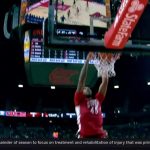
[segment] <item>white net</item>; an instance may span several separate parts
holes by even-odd
[[[97,76],[99,77],[102,76],[103,73],[108,72],[108,76],[111,77],[117,76],[116,75],[116,73],[114,68],[116,60],[118,60],[120,58],[120,54],[116,54],[98,53],[98,56],[95,56],[94,61],[94,65],[98,72]]]

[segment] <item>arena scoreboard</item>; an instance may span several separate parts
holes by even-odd
[[[76,87],[78,82],[80,71],[86,58],[88,52],[86,51],[78,51],[71,49],[63,49],[45,48],[43,42],[42,29],[32,29],[34,30],[29,30],[25,32],[24,43],[24,55],[25,65],[28,81],[29,84],[33,86],[48,86],[52,85],[59,86]],[[92,87],[96,83],[97,77],[97,72],[93,64],[95,62],[90,62],[89,66],[89,70],[87,80],[87,85],[91,86]]]

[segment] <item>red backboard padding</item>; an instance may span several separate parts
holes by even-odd
[[[105,34],[104,39],[104,43],[106,48],[115,49],[123,49],[125,46],[127,42],[131,35],[131,34],[139,20],[141,16],[144,11],[144,9],[148,3],[148,0],[122,0],[122,2],[117,14],[114,22],[109,29]]]

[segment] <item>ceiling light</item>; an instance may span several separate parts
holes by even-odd
[[[119,85],[115,85],[114,88],[117,89],[119,88]]]
[[[55,89],[55,86],[51,86],[51,89]]]
[[[23,88],[23,84],[18,84],[19,89],[20,88]]]

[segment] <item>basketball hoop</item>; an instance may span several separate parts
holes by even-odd
[[[94,65],[98,72],[97,76],[99,77],[102,76],[103,73],[108,72],[108,76],[111,77],[117,76],[116,75],[116,73],[114,69],[114,65],[117,59],[118,60],[120,58],[120,54],[116,53],[118,54],[108,53],[97,53],[99,54],[95,56],[94,61]]]

